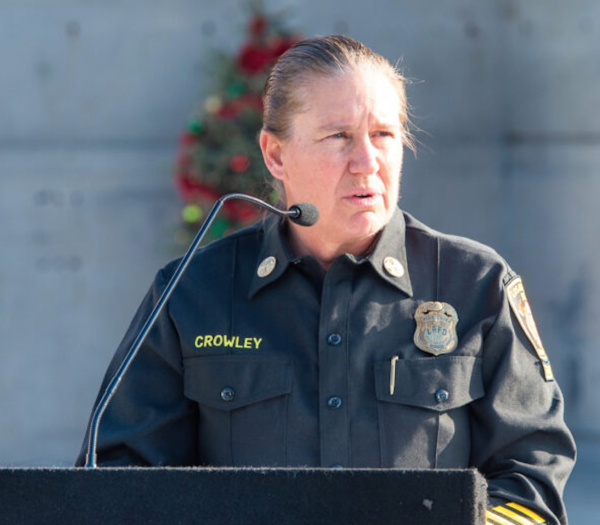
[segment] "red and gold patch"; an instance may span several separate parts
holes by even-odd
[[[523,330],[534,347],[542,365],[544,373],[544,377],[546,381],[553,381],[554,377],[549,360],[544,348],[535,323],[530,305],[527,299],[521,277],[516,277],[509,282],[506,288],[510,305]]]

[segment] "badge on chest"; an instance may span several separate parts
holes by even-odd
[[[458,341],[456,330],[456,326],[458,322],[458,316],[456,311],[450,304],[434,301],[436,302],[427,302],[420,305],[415,312],[416,328],[414,338],[415,345],[423,351],[432,354],[436,356],[452,352],[457,347]]]

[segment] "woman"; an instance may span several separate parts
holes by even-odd
[[[573,440],[563,421],[562,398],[534,324],[520,279],[494,251],[475,242],[435,232],[397,208],[404,147],[411,147],[404,80],[386,60],[358,42],[335,35],[301,42],[282,56],[271,72],[264,93],[264,126],[259,139],[265,162],[289,202],[311,202],[317,206],[321,219],[310,229],[272,218],[200,249],[105,413],[100,430],[98,452],[100,465],[320,466],[325,467],[478,468],[488,479],[490,500],[489,523],[567,523],[561,496],[575,456]],[[176,262],[160,271],[107,373],[109,380],[174,270]]]

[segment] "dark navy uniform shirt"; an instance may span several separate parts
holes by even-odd
[[[326,273],[313,257],[296,257],[289,251],[284,223],[272,218],[199,249],[111,402],[99,427],[98,456],[100,465],[162,465],[453,468],[475,467],[487,477],[490,499],[489,523],[540,523],[566,523],[561,492],[575,460],[574,442],[563,420],[563,400],[535,331],[519,323],[519,312],[511,307],[507,290],[520,279],[492,249],[466,239],[440,234],[398,210],[367,257],[339,256]],[[435,355],[415,345],[416,309],[428,301],[452,306],[458,316],[456,349]],[[175,261],[160,272],[138,312],[107,373],[103,389],[112,376],[176,267]]]

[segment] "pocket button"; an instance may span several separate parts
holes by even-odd
[[[438,403],[442,403],[448,400],[449,398],[449,393],[446,389],[440,389],[435,392],[435,398]]]
[[[226,387],[227,388],[223,388],[220,394],[222,400],[228,402],[233,401],[235,394],[234,390],[232,388]]]

